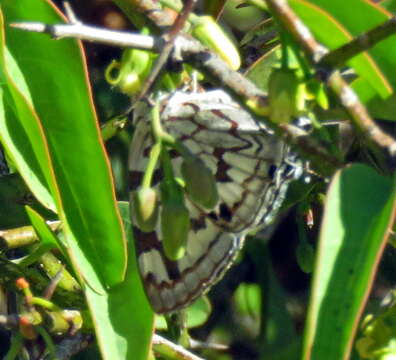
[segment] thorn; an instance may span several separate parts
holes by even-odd
[[[9,26],[22,30],[26,31],[37,32],[41,33],[46,32],[46,25],[42,23],[36,22],[18,22],[16,23],[10,23]]]
[[[55,291],[57,286],[62,279],[64,268],[65,270],[65,266],[63,264],[62,266],[58,272],[56,274],[54,278],[53,277],[50,283],[45,290],[43,296],[44,299],[50,300],[52,296]]]
[[[74,12],[69,2],[70,1],[64,1],[63,4],[63,6],[65,10],[66,16],[70,24],[81,24]]]

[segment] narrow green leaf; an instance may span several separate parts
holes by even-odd
[[[119,206],[129,241],[128,245],[130,256],[127,270],[124,282],[115,286],[108,292],[102,287],[100,294],[87,286],[85,290],[88,302],[91,309],[94,323],[96,330],[97,338],[103,359],[108,360],[146,360],[148,355],[153,327],[154,315],[148,302],[145,295],[138,272],[136,260],[134,255],[135,251],[132,239],[132,234],[129,210],[129,203],[120,201]]]
[[[262,56],[253,64],[249,68],[246,73],[247,78],[248,78],[264,91],[268,91],[268,80],[270,75],[274,68],[274,65],[279,61],[280,57],[280,53],[276,47]]]
[[[9,28],[6,38],[7,45],[24,75],[47,140],[60,198],[59,216],[65,223],[65,233],[73,261],[82,272],[84,277],[94,285],[97,272],[106,285],[114,285],[123,279],[126,263],[124,235],[115,199],[114,188],[108,160],[106,156],[94,110],[81,48],[75,40],[54,41],[45,35],[28,33]],[[35,0],[22,0],[16,1],[4,0],[2,4],[7,23],[21,21],[41,21],[45,23],[61,23],[62,19],[49,1]]]
[[[25,267],[43,259],[44,254],[51,255],[47,253],[52,249],[56,248],[60,249],[65,255],[64,246],[58,239],[47,224],[40,214],[28,206],[25,206],[26,211],[33,227],[35,232],[40,240],[39,244],[32,249],[33,251],[23,258],[19,264],[20,266]]]
[[[304,352],[303,359],[347,359],[350,351],[352,342],[362,310],[372,284],[379,260],[385,245],[389,227],[393,217],[395,202],[395,191],[391,179],[379,175],[372,169],[364,165],[357,164],[344,169],[336,174],[330,186],[325,206],[325,212],[322,225],[319,245],[305,336]]]
[[[41,241],[42,245],[45,245],[48,249],[53,248],[58,248],[62,250],[63,248],[55,234],[52,231],[40,214],[33,209],[29,206],[25,206],[26,211],[35,230]]]

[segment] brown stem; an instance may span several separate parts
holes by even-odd
[[[349,42],[333,50],[322,57],[318,64],[318,67],[327,67],[338,68],[346,63],[350,59],[366,50],[367,50],[374,46],[381,41],[396,33],[396,18],[392,17],[387,21],[364,33],[358,36]]]
[[[337,71],[324,78],[328,87],[336,94],[340,102],[347,112],[354,127],[363,137],[369,145],[379,148],[386,154],[391,170],[396,169],[396,142],[394,138],[382,130],[373,120],[365,107],[353,90],[341,76]],[[318,64],[324,55],[329,51],[316,41],[307,27],[306,27],[289,6],[286,0],[266,0],[268,6],[271,12],[284,28],[293,36],[294,40],[300,44],[307,57],[311,59],[314,65]]]
[[[8,250],[18,248],[25,246],[30,245],[38,241],[39,239],[32,226],[19,227],[19,228],[4,230],[0,230],[0,250]],[[53,231],[58,231],[60,228],[60,221],[47,222]]]
[[[136,99],[136,103],[143,98],[150,89],[157,78],[159,74],[165,65],[174,46],[174,43],[178,35],[182,30],[187,20],[189,15],[192,11],[197,1],[198,0],[188,0],[182,10],[178,15],[171,28],[168,33],[163,36],[165,43],[160,54],[156,60],[149,76],[145,81],[139,94]]]

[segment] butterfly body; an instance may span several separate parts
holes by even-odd
[[[135,241],[139,268],[146,293],[154,310],[158,313],[173,311],[186,306],[209,289],[226,271],[242,246],[247,233],[272,222],[282,202],[289,182],[295,175],[295,171],[288,163],[289,152],[288,147],[260,122],[255,119],[237,104],[223,91],[218,90],[197,94],[178,92],[162,101],[161,114],[161,122],[164,129],[181,142],[210,169],[215,178],[220,199],[213,210],[203,209],[186,196],[186,205],[189,210],[191,222],[191,229],[188,235],[185,255],[177,261],[171,261],[165,255],[162,248],[160,226],[150,233],[144,233],[134,226]],[[153,142],[148,111],[142,108],[135,111],[135,120],[136,128],[130,151],[129,167],[132,191],[139,186],[148,161],[149,152]],[[181,164],[183,159],[178,153],[171,151],[172,166],[176,177],[181,177]],[[154,185],[158,185],[164,174],[159,166],[154,173]]]

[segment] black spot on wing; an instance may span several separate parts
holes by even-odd
[[[162,258],[164,262],[165,267],[167,271],[168,276],[170,280],[178,280],[181,278],[181,274],[179,269],[177,261],[172,261],[168,259],[164,253],[162,253]]]
[[[272,179],[270,180],[274,180],[275,174],[276,174],[277,166],[275,164],[271,164],[268,170],[268,176]]]
[[[220,210],[220,218],[228,222],[230,222],[232,218],[232,213],[228,207],[225,203],[221,203],[219,208]]]
[[[199,232],[198,231],[206,228],[205,217],[202,215],[198,217],[200,218],[192,218],[190,219],[191,223],[191,227],[195,232]]]

